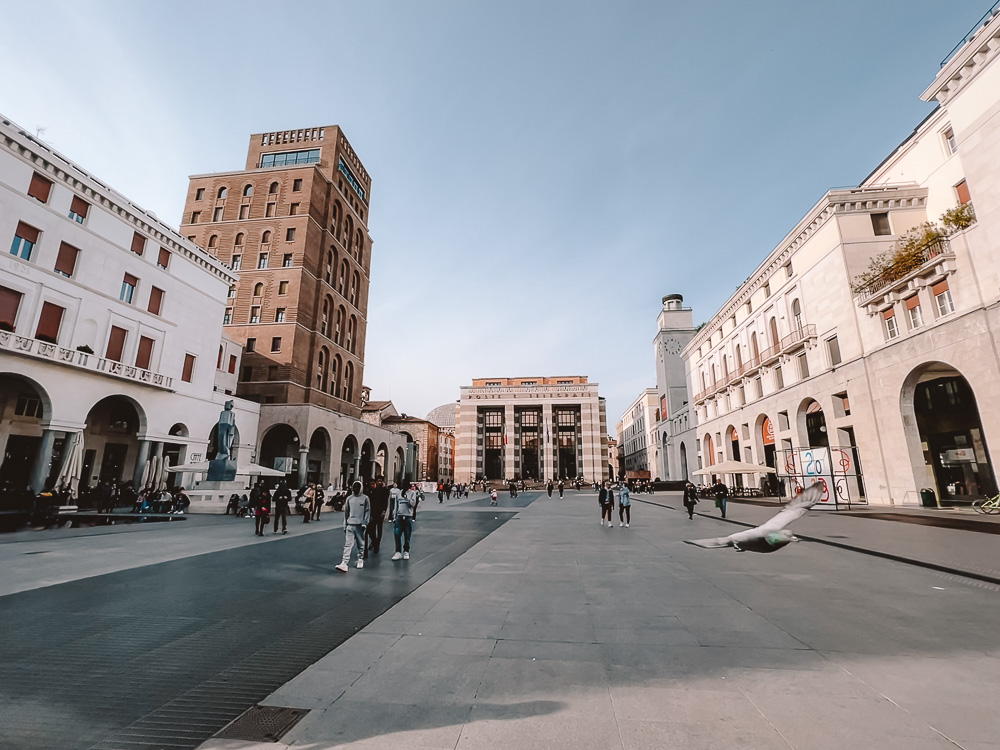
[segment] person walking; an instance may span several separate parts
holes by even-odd
[[[726,509],[728,497],[728,488],[721,481],[717,481],[713,487],[713,493],[715,496],[715,501],[716,507],[720,509],[722,518],[726,518]]]
[[[554,487],[553,482],[549,480],[546,487],[548,497],[551,498],[553,491]]]
[[[413,518],[418,500],[417,490],[412,486],[398,497],[390,496],[389,517],[393,524],[395,547],[395,552],[391,559],[395,561],[402,559],[409,560],[410,541],[413,527]]]
[[[630,494],[627,484],[620,484],[618,497],[619,509],[620,527],[630,528]],[[612,495],[612,491],[609,487],[609,495]]]
[[[371,510],[370,498],[362,493],[362,485],[360,481],[355,481],[352,486],[352,493],[347,499],[344,509],[345,523],[345,542],[342,562],[334,568],[339,572],[347,573],[353,549],[357,545],[357,560],[356,567],[361,570],[364,566],[363,557],[365,530],[370,520]]]
[[[254,505],[255,529],[255,534],[259,536],[264,536],[264,529],[268,525],[270,514],[270,495],[266,489],[260,484],[256,489],[256,501]]]
[[[490,504],[494,506],[497,505],[498,495],[496,488],[492,488],[490,494],[491,501]]]
[[[286,482],[283,478],[279,484],[275,491],[273,496],[274,506],[274,512],[273,533],[278,534],[279,520],[281,522],[282,534],[287,534],[287,520],[290,513],[290,504],[292,500],[291,493]]]
[[[443,503],[444,499],[444,486],[442,482],[439,482],[437,488],[439,503]]]
[[[325,496],[324,490],[321,483],[317,482],[313,487],[314,491],[313,505],[314,507],[312,520],[319,521]]]
[[[382,528],[385,515],[389,504],[390,490],[380,483],[374,484],[370,492],[371,504],[371,517],[366,529],[364,554],[366,560],[370,551],[374,556],[378,554],[382,537]]]
[[[558,484],[559,497],[563,499],[564,493],[564,481],[560,480]]]
[[[698,502],[698,494],[697,489],[694,484],[689,481],[685,483],[683,498],[683,504],[688,514],[689,520],[693,519],[693,515],[695,506]]]
[[[600,524],[603,528],[606,514],[607,490],[602,484],[598,491],[598,498],[601,515]]]

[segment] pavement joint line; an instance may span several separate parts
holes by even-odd
[[[831,540],[797,533],[796,536],[801,539],[867,555],[937,571],[1000,586],[1000,577],[965,569],[958,568],[890,553]],[[755,528],[754,524],[708,514],[696,511],[695,515],[705,518],[723,522],[748,528]],[[675,511],[679,509],[672,506],[638,498],[632,500]]]

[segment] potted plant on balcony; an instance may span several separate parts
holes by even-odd
[[[901,236],[892,249],[871,257],[867,269],[853,279],[851,286],[855,294],[875,291],[904,277],[918,269],[926,262],[928,250],[949,234],[934,222],[925,222]]]
[[[976,218],[972,203],[968,202],[957,206],[944,212],[941,217],[942,222],[948,235],[950,235],[967,228],[976,222]]]

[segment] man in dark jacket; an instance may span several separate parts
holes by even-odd
[[[381,482],[374,484],[369,493],[371,504],[371,510],[370,519],[366,530],[364,558],[368,557],[369,551],[376,556],[379,552],[382,536],[384,519],[388,509],[390,489]]]
[[[271,508],[271,500],[269,491],[264,486],[260,480],[254,490],[254,494],[256,498],[253,502],[255,521],[255,534],[259,536],[264,536],[264,529],[268,524]]]
[[[683,504],[689,515],[689,519],[693,519],[693,514],[695,505],[698,501],[698,493],[694,484],[688,481],[685,485],[683,500]]]
[[[277,533],[280,519],[282,528],[282,533],[287,535],[287,520],[290,513],[291,493],[285,480],[282,480],[276,489],[274,495],[274,514],[273,533]]]

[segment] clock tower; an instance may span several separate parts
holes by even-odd
[[[685,361],[680,354],[696,334],[691,308],[684,307],[682,294],[672,294],[663,297],[661,309],[658,316],[658,329],[654,342],[660,421],[657,432],[659,436],[660,476],[666,479],[676,480],[687,478],[686,457],[679,454],[679,434],[695,427],[688,408],[689,397]]]

